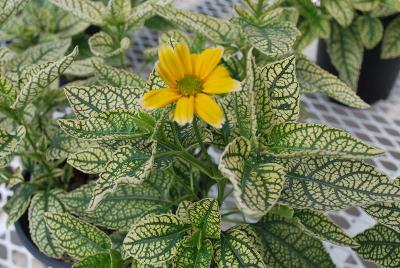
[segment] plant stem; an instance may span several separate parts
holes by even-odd
[[[224,180],[219,180],[218,182],[217,180],[218,195],[217,200],[220,205],[222,205],[222,204],[224,200],[225,196],[224,194],[226,181]]]
[[[202,140],[199,129],[197,122],[197,117],[195,117],[193,121],[193,126],[196,138],[198,143],[199,143],[201,150],[201,151],[205,156],[207,160],[211,167],[213,165],[212,161],[206,147]]]

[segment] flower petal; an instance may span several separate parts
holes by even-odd
[[[240,90],[240,82],[231,78],[229,73],[226,69],[226,68],[222,66],[219,66],[208,76],[203,85],[203,89],[202,91],[209,94],[222,94]]]
[[[176,82],[184,77],[184,68],[179,58],[176,53],[172,47],[168,45],[163,45],[159,50],[159,56],[160,60],[157,64],[157,71],[161,77],[170,87],[175,88],[176,86]]]
[[[206,79],[209,74],[214,70],[221,60],[223,53],[223,48],[219,47],[217,48],[211,48],[204,50],[201,54],[196,57],[195,56],[194,69],[194,73],[198,78],[202,80]]]
[[[145,93],[141,101],[144,108],[148,109],[152,109],[159,108],[163,107],[178,100],[181,96],[177,90],[176,89],[168,88],[165,88],[161,89],[155,89]]]
[[[185,76],[186,75],[192,75],[193,70],[192,69],[192,61],[190,52],[189,48],[186,44],[182,43],[178,43],[175,47],[175,51],[177,55],[180,60],[182,66],[183,66]]]
[[[195,113],[203,120],[216,128],[221,128],[224,121],[224,115],[222,110],[220,107],[213,98],[207,95],[202,93],[198,93],[195,97]]]
[[[187,97],[181,97],[177,102],[174,114],[174,119],[178,124],[182,126],[188,123],[191,123],[193,119],[194,109],[194,96],[191,96]]]

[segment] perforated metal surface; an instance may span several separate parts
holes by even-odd
[[[400,176],[400,76],[389,99],[376,104],[367,110],[354,110],[332,102],[322,95],[315,94],[304,97],[303,102],[309,113],[308,121],[323,123],[349,131],[361,139],[388,152],[384,155],[372,160],[372,164],[393,178]],[[6,230],[5,225],[6,215],[0,211],[0,268],[39,268],[44,266],[34,259],[19,242],[12,227]],[[329,214],[348,234],[352,236],[374,225],[374,220],[357,207],[344,211],[335,212]],[[228,18],[231,14],[231,6],[239,1],[237,0],[177,0],[175,5],[187,9],[214,16]],[[157,42],[157,35],[147,30],[142,30],[133,35],[133,46],[127,56],[133,64],[135,72],[147,72],[152,66],[146,66],[143,56],[143,50],[156,46]],[[338,268],[375,267],[370,264],[364,262],[350,249],[331,245],[326,242],[326,246]],[[0,206],[4,205],[5,201],[12,193],[0,184]],[[312,57],[315,52],[315,47],[310,47],[307,52]]]

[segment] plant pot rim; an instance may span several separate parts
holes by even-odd
[[[49,257],[43,254],[32,241],[29,235],[29,230],[27,235],[27,233],[28,227],[24,228],[23,224],[24,223],[19,220],[14,223],[14,224],[16,232],[21,242],[30,253],[38,260],[44,264],[55,268],[71,268],[72,266],[71,264],[64,262],[60,260]],[[22,217],[26,216],[27,215],[23,215]]]

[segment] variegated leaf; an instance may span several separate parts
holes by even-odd
[[[342,229],[326,216],[318,212],[313,211],[308,209],[303,209],[299,210],[295,210],[294,217],[297,218],[309,233],[312,236],[320,240],[328,241],[335,244],[343,246],[355,247],[360,246],[352,238],[346,235]]]
[[[261,249],[259,245],[259,239],[256,234],[249,225],[238,225],[221,234],[221,239],[214,244],[215,248],[215,253],[214,258],[218,268],[229,267],[254,267],[265,268],[266,266],[263,261],[261,254]]]
[[[76,258],[79,260],[104,251],[111,249],[111,241],[107,234],[96,227],[73,216],[67,213],[58,213],[46,212],[44,215],[45,221],[47,226],[60,246],[71,256]]]
[[[167,198],[167,194],[173,179],[173,172],[166,170],[154,170],[149,176],[146,181],[139,185],[126,185],[119,187],[116,191],[111,193],[92,211],[86,211],[90,202],[94,188],[94,184],[85,185],[61,197],[63,202],[71,213],[78,215],[82,219],[86,220],[94,224],[105,227],[109,229],[128,231],[131,226],[149,214],[161,214],[170,212],[171,208],[171,204]]]
[[[59,60],[55,62],[50,64],[45,68],[41,70],[29,79],[29,80],[20,91],[14,104],[13,103],[13,108],[18,109],[23,108],[33,100],[40,94],[42,89],[50,85],[53,81],[57,79],[59,75],[63,73],[71,64],[74,60],[78,53],[78,48],[76,47],[70,54]]]
[[[103,23],[102,15],[105,8],[99,2],[95,2],[88,0],[48,0],[52,3],[65,10],[70,12],[76,16],[90,23],[97,25],[102,25]]]
[[[213,257],[213,246],[211,241],[207,239],[202,242],[200,249],[194,247],[190,238],[186,238],[181,244],[174,260],[174,268],[186,268],[190,267],[199,268],[209,268]]]
[[[108,84],[114,87],[122,88],[127,87],[144,88],[146,82],[142,78],[135,74],[129,71],[122,69],[118,69],[108,65],[102,64],[93,64],[96,71],[95,74],[96,77],[99,82],[102,83]]]
[[[137,151],[133,148],[129,146],[123,146],[113,153],[112,160],[108,162],[103,173],[100,174],[99,178],[96,182],[96,185],[92,193],[92,198],[89,204],[89,210],[93,211],[105,197],[107,195],[115,190],[119,184],[123,183],[134,184],[141,184],[143,181],[150,173],[154,163],[154,155],[150,155],[146,154],[142,151]],[[150,146],[154,146],[152,143]]]
[[[236,34],[237,29],[235,25],[227,21],[204,15],[172,8],[153,5],[153,8],[156,10],[157,14],[174,23],[180,26],[182,26],[192,31],[203,35],[212,41],[218,44],[224,44],[229,43]]]
[[[140,110],[140,106],[138,102],[144,92],[143,88],[129,87],[124,87],[118,88],[106,85],[101,86],[79,87],[66,87],[64,90],[71,106],[79,119],[89,119],[98,116],[104,112],[118,110],[134,110],[132,111]]]
[[[274,20],[267,20],[269,21],[262,26],[264,27],[258,27],[251,24],[245,21],[241,21],[240,24],[244,35],[248,42],[253,46],[263,53],[270,57],[277,57],[288,54],[292,49],[297,37],[301,34],[292,23],[286,21]]]
[[[172,0],[148,0],[134,7],[131,12],[127,20],[127,24],[129,28],[136,28],[140,26],[144,23],[144,21],[150,18],[156,14],[155,10],[154,10],[152,5],[165,6],[170,4],[174,1]]]
[[[362,43],[360,39],[356,33],[354,27],[343,28],[336,23],[331,23],[332,27],[331,36],[327,41],[327,50],[331,59],[332,63],[338,71],[340,78],[350,86],[353,90],[357,89],[361,66],[363,58],[363,47]]]
[[[366,11],[371,11],[378,7],[380,1],[378,0],[352,0],[351,3],[355,9],[357,9],[361,11],[368,12]]]
[[[297,219],[284,217],[274,214],[267,214],[265,217],[253,226],[262,243],[264,261],[267,267],[286,268],[302,268],[317,267],[332,268],[336,267],[322,245],[322,242],[308,235],[304,228]]]
[[[328,211],[344,209],[354,206],[372,204],[378,202],[393,202],[400,199],[400,186],[394,183],[384,174],[374,169],[374,167],[360,161],[339,159],[332,159],[323,157],[307,158],[304,157],[300,159],[280,159],[276,161],[287,168],[287,178],[288,182],[287,187],[283,190],[279,201],[298,208],[309,208],[319,211]]]
[[[268,142],[267,147],[271,152],[280,156],[288,156],[292,157],[307,156],[329,156],[341,158],[358,159],[371,158],[384,152],[364,143],[350,134],[340,129],[327,127],[327,126],[319,124],[293,123],[284,123],[276,126],[271,130]]]
[[[106,11],[106,18],[109,23],[113,25],[119,25],[124,24],[131,12],[131,1],[127,0],[110,0],[108,3]]]
[[[384,268],[395,268],[400,266],[400,260],[399,256],[400,252],[400,233],[383,225],[378,224],[372,228],[367,230],[362,233],[357,235],[354,239],[361,245],[357,248],[355,250],[361,257],[365,259],[373,262]]]
[[[219,168],[224,175],[230,180],[234,187],[234,195],[239,205],[245,213],[253,215],[263,215],[273,206],[278,199],[285,183],[285,170],[280,164],[257,162],[256,159],[251,158],[251,147],[249,141],[242,137],[238,137],[229,144],[225,149],[221,157]]]
[[[54,239],[53,235],[50,231],[45,222],[44,214],[47,212],[57,212],[61,213],[66,211],[60,199],[60,197],[64,191],[55,189],[50,191],[40,192],[34,195],[32,199],[28,214],[29,220],[29,230],[31,238],[41,252],[50,257],[58,259],[62,257],[64,251],[60,246],[57,240]]]
[[[87,77],[93,75],[95,71],[94,66],[96,64],[101,64],[102,60],[103,59],[95,57],[92,57],[81,60],[74,61],[64,73],[64,74],[82,77]]]
[[[382,46],[381,57],[384,59],[388,59],[395,58],[400,56],[400,45],[398,39],[399,41],[400,35],[400,15],[390,22],[390,23],[387,27],[384,34]]]
[[[163,88],[167,87],[167,86],[163,80],[160,77],[157,73],[155,69],[153,69],[153,70],[150,74],[148,79],[146,82],[146,87],[149,91],[155,89]]]
[[[0,3],[1,8],[0,13],[0,26],[2,26],[7,20],[19,10],[26,4],[27,0],[1,0]]]
[[[372,16],[368,14],[361,16],[359,16],[355,21],[356,27],[358,31],[361,40],[363,44],[367,49],[371,49],[375,47],[381,40],[383,36],[384,27],[380,19]]]
[[[61,128],[70,135],[76,138],[92,140],[105,140],[128,139],[140,137],[151,132],[154,125],[153,118],[144,113],[126,110],[115,110],[113,111],[101,113],[97,115],[84,120],[68,119],[59,119],[58,122]]]
[[[93,255],[87,257],[76,263],[71,267],[73,268],[117,268],[124,267],[124,263],[122,259],[121,255],[118,251],[114,250],[110,250],[109,252],[105,252],[97,253]]]
[[[56,135],[53,136],[48,147],[46,152],[46,156],[47,160],[64,159],[70,154],[78,151],[84,148],[98,145],[94,142],[92,142],[85,140],[80,140],[76,138],[70,136],[59,130]]]
[[[127,37],[121,38],[120,43],[116,43],[111,36],[105,32],[98,32],[90,37],[88,41],[91,52],[96,56],[105,58],[114,56],[120,54],[124,52],[129,48],[130,44],[130,39]]]
[[[13,153],[14,153],[17,148],[17,146],[21,143],[25,136],[26,132],[26,130],[24,126],[19,126],[16,131],[17,132],[13,135],[12,135],[1,129],[0,130],[0,158],[4,158],[7,157]]]
[[[4,212],[8,213],[7,226],[9,226],[19,219],[25,212],[29,205],[31,200],[31,196],[33,195],[36,190],[32,185],[28,184],[22,184],[16,191],[13,195],[2,208]]]
[[[108,149],[100,147],[91,147],[93,148],[84,149],[78,152],[69,155],[68,158],[67,163],[77,169],[85,173],[90,174],[97,174],[105,171],[106,164],[112,159],[112,151]]]
[[[4,47],[0,48],[0,63],[4,64],[5,63],[11,61],[16,55],[16,53],[9,48],[7,47]]]
[[[190,225],[186,224],[174,215],[170,214],[164,214],[162,215],[151,215],[147,216],[134,225],[132,227],[130,231],[127,235],[124,241],[123,246],[124,255],[133,257],[137,261],[142,264],[156,264],[163,263],[170,260],[175,256],[180,245],[184,239],[187,233],[191,229]]]
[[[175,213],[177,217],[181,219],[184,223],[190,223],[188,212],[188,209],[192,202],[187,200],[185,200],[180,203],[179,204]]]
[[[345,27],[350,25],[353,19],[354,15],[354,11],[350,0],[324,0],[322,3],[323,5],[327,10],[330,14],[341,26]]]
[[[188,217],[192,225],[198,228],[202,233],[205,237],[218,239],[220,237],[221,227],[221,216],[219,210],[219,206],[217,200],[209,198],[207,198],[200,201],[191,204],[187,209]]]
[[[296,65],[296,71],[301,93],[308,93],[321,92],[334,99],[342,103],[351,107],[364,109],[370,106],[362,100],[350,87],[336,77],[313,63],[304,56],[302,55],[298,55]]]

